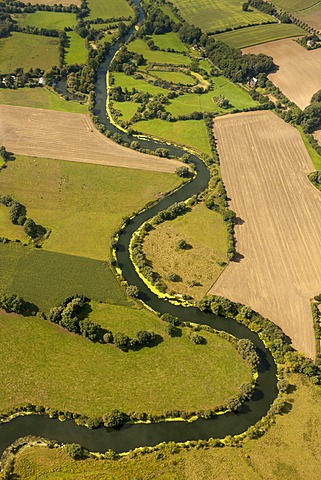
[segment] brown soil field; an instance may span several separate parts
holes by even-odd
[[[295,13],[295,16],[315,29],[320,32],[321,30],[321,6],[318,6],[318,8],[314,8],[308,9],[305,12],[304,10],[301,12]]]
[[[271,112],[264,111],[224,116],[215,121],[214,132],[218,142],[222,174],[230,201],[230,208],[236,212],[237,219],[235,229],[237,254],[234,261],[230,263],[211,289],[209,293],[222,295],[251,307],[280,326],[291,339],[294,347],[311,358],[315,358],[315,340],[309,299],[321,292],[321,251],[320,247],[321,231],[321,193],[308,181],[307,174],[314,169],[298,131]]]
[[[0,144],[5,146],[8,150],[18,154],[88,163],[131,168],[164,172],[174,172],[177,167],[181,166],[181,162],[148,155],[120,146],[97,131],[88,115],[62,112],[16,106],[0,105]]]
[[[320,145],[321,147],[321,130],[316,130],[313,134],[313,135],[316,139]]]
[[[256,54],[263,53],[271,56],[279,67],[278,71],[269,75],[269,79],[292,101],[302,109],[309,105],[312,95],[321,88],[321,49],[308,51],[292,39],[284,39],[255,46],[243,49],[243,53],[252,53]]]

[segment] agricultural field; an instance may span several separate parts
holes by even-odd
[[[185,44],[181,42],[176,33],[172,32],[170,32],[165,34],[159,35],[153,35],[150,37],[158,48],[162,50],[171,49],[173,49],[178,52],[187,52],[187,48]]]
[[[313,170],[313,165],[297,130],[270,112],[253,112],[216,118],[214,126],[214,133],[218,143],[218,149],[220,156],[222,177],[227,189],[227,194],[231,199],[230,206],[239,220],[235,227],[237,246],[236,261],[229,264],[211,290],[213,294],[223,295],[231,299],[248,305],[280,326],[291,339],[294,347],[310,358],[315,358],[315,339],[311,315],[310,298],[319,293],[320,287],[318,273],[321,267],[321,254],[319,246],[321,231],[321,225],[314,219],[319,217],[321,209],[321,198],[319,193],[307,178],[307,174]]]
[[[38,108],[76,113],[81,113],[85,114],[88,111],[86,106],[73,101],[66,101],[56,93],[46,88],[38,87],[40,88],[6,89],[0,89],[0,104],[19,106]]]
[[[206,332],[202,335],[207,339],[207,345],[195,345],[186,337],[187,329],[183,329],[181,337],[171,338],[165,332],[165,325],[151,313],[145,310],[140,310],[140,315],[132,318],[133,308],[123,307],[122,313],[128,320],[136,323],[136,334],[140,327],[140,317],[149,325],[149,329],[154,329],[161,333],[163,341],[153,348],[143,348],[138,351],[123,352],[112,345],[95,343],[78,335],[71,334],[60,327],[37,317],[28,318],[5,314],[0,315],[0,322],[3,346],[0,355],[2,366],[0,376],[1,383],[0,402],[1,410],[27,401],[98,417],[115,408],[128,412],[152,412],[159,414],[172,409],[191,410],[208,409],[225,403],[228,398],[237,394],[242,382],[249,382],[251,378],[251,370],[231,344],[213,334]],[[113,310],[110,305],[106,313],[113,316]],[[175,365],[175,375],[173,375],[173,365]]]
[[[208,291],[223,270],[223,262],[227,262],[226,252],[227,248],[227,234],[225,225],[222,217],[219,213],[208,210],[204,204],[199,204],[186,214],[172,221],[168,221],[158,226],[145,237],[143,249],[146,256],[152,263],[154,271],[158,272],[170,291],[172,290],[180,294],[187,294],[198,300],[205,296]],[[176,248],[180,239],[184,239],[189,247],[183,250]],[[171,272],[175,273],[179,281],[170,282],[166,276]],[[192,281],[198,282],[196,286],[191,286]],[[158,245],[162,245],[161,250]]]
[[[273,2],[275,5],[288,12],[296,12],[307,9],[318,3],[318,0],[275,0],[277,1]]]
[[[180,162],[148,155],[122,147],[98,132],[91,122],[88,115],[61,112],[13,106],[0,105],[0,111],[3,121],[0,127],[0,136],[7,149],[17,154],[73,161],[77,162],[126,167],[167,172],[174,172]]]
[[[246,12],[242,11],[242,2],[235,0],[173,0],[173,4],[179,9],[181,14],[186,21],[194,24],[206,32],[213,32],[223,31],[229,28],[234,28],[242,26],[272,22],[277,22],[274,18],[253,8]]]
[[[59,40],[55,38],[37,35],[25,34],[18,32],[14,32],[8,37],[0,39],[0,73],[10,73],[17,68],[21,67],[27,70],[38,67],[42,69],[46,70],[55,65],[59,65]]]
[[[59,0],[59,4],[63,4],[61,5],[66,6],[73,4],[79,7],[81,4],[81,0]],[[50,5],[51,6],[57,4],[57,0],[41,0],[41,3],[46,5]],[[29,3],[32,5],[38,4],[39,2],[39,0],[26,0],[22,3],[28,4]]]
[[[71,13],[38,11],[30,14],[19,14],[13,15],[13,19],[17,21],[20,26],[25,27],[29,26],[49,29],[62,30],[66,27],[74,27],[76,23],[76,15]]]
[[[136,79],[132,76],[127,75],[122,72],[112,72],[112,77],[114,80],[113,86],[120,86],[123,88],[127,88],[128,91],[132,91],[134,87],[138,91],[150,93],[152,95],[156,95],[160,93],[165,94],[168,92],[165,89],[148,83],[141,79]]]
[[[81,64],[86,62],[88,55],[88,51],[85,46],[85,40],[79,35],[75,32],[68,32],[67,35],[69,39],[69,45],[66,49],[65,61],[67,65],[76,64]]]
[[[317,30],[321,30],[321,4],[317,2],[317,4],[311,7],[295,13],[295,16],[302,21],[308,24],[312,27]]]
[[[213,37],[217,40],[225,43],[235,48],[242,48],[276,40],[306,34],[306,32],[298,26],[294,24],[288,24],[279,23],[273,24],[262,25],[244,28],[218,34]]]
[[[275,63],[279,68],[276,72],[269,75],[269,79],[292,101],[302,109],[309,105],[312,95],[321,88],[321,49],[308,51],[292,39],[286,39],[255,46],[244,49],[244,53],[252,53],[256,54],[263,53],[273,57]]]
[[[164,56],[164,52],[156,50],[150,50],[147,44],[141,39],[136,39],[128,45],[128,50],[140,54],[142,54],[146,61],[150,63],[162,64],[183,65],[188,65],[191,63],[191,59],[186,55],[181,54],[177,53],[167,52]]]
[[[129,4],[128,0],[89,0],[88,5],[90,12],[89,19],[102,18],[102,19],[117,18],[124,16],[125,17],[133,16],[133,11]]]

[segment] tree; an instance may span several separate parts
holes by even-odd
[[[115,409],[108,413],[103,416],[103,420],[105,427],[118,428],[122,426],[128,421],[128,417],[125,413]]]
[[[78,444],[73,443],[71,444],[66,444],[64,447],[64,451],[72,458],[76,460],[84,457],[85,451],[82,446]]]
[[[246,12],[247,12],[249,8],[249,4],[247,3],[243,3],[242,6],[242,10]]]
[[[137,286],[135,285],[128,285],[127,289],[126,290],[127,295],[134,298],[137,298],[139,294],[139,290]]]
[[[118,348],[122,350],[127,350],[129,346],[130,338],[126,335],[124,333],[118,332],[114,335],[114,345]]]
[[[191,172],[190,171],[187,167],[183,166],[181,166],[176,168],[175,172],[179,177],[183,178],[187,178],[191,176]]]
[[[184,239],[180,239],[182,240],[179,240],[177,244],[177,248],[180,249],[184,250],[186,248],[187,244],[187,243]]]
[[[150,331],[142,330],[143,331],[139,331],[136,336],[138,341],[141,346],[145,346],[149,345],[155,340],[156,336],[156,334],[155,333]]]

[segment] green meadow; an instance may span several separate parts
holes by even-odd
[[[119,102],[113,101],[113,107],[121,112],[121,119],[125,121],[129,121],[137,111],[139,104],[137,103],[127,101],[121,102]]]
[[[31,26],[34,27],[50,29],[62,30],[66,27],[74,27],[76,23],[76,15],[71,13],[57,12],[36,11],[36,12],[29,14],[17,14],[12,17],[23,27]]]
[[[196,82],[195,78],[182,72],[178,71],[168,71],[164,70],[162,71],[152,69],[154,70],[149,71],[150,74],[166,81],[176,84],[188,85],[192,85],[196,83]]]
[[[167,93],[167,90],[160,87],[155,86],[152,84],[148,83],[142,79],[136,79],[132,76],[127,75],[122,72],[112,72],[112,76],[114,80],[114,84],[111,86],[120,86],[123,88],[127,88],[130,92],[134,87],[138,91],[150,93],[152,95],[156,95],[160,93],[165,94]]]
[[[88,5],[90,12],[89,19],[101,18],[105,20],[113,17],[114,18],[133,16],[133,11],[129,4],[127,0],[89,0]]]
[[[159,35],[153,35],[150,37],[158,48],[162,50],[171,49],[173,49],[178,52],[187,52],[187,48],[185,44],[178,38],[177,34],[173,32],[170,32],[165,34]]]
[[[81,37],[75,32],[68,32],[67,35],[69,39],[69,46],[66,50],[65,61],[67,65],[76,64],[81,64],[86,62],[88,55],[88,51],[85,46],[85,40]]]
[[[187,56],[182,54],[177,53],[167,52],[164,56],[164,52],[156,50],[150,50],[147,44],[140,38],[136,39],[128,45],[128,50],[137,53],[142,54],[146,61],[150,63],[166,64],[181,65],[188,65],[191,63],[191,59]]]

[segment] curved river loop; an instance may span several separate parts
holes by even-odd
[[[168,313],[176,317],[181,321],[210,326],[215,329],[225,331],[238,338],[248,338],[253,342],[260,357],[260,363],[258,368],[259,376],[251,399],[245,402],[237,413],[231,412],[215,416],[207,420],[201,418],[193,422],[175,421],[144,424],[128,424],[118,430],[103,428],[90,430],[69,420],[63,422],[41,415],[29,415],[19,416],[0,426],[0,454],[12,443],[21,437],[33,435],[55,440],[61,443],[78,443],[90,451],[105,452],[110,449],[120,453],[142,446],[154,446],[163,442],[185,442],[191,440],[218,438],[240,434],[256,423],[266,414],[277,395],[277,369],[272,356],[256,333],[233,320],[202,312],[195,307],[187,307],[172,304],[152,293],[138,275],[131,261],[129,251],[130,240],[134,232],[146,221],[175,202],[183,201],[202,191],[207,187],[210,177],[208,169],[198,157],[191,155],[191,160],[194,164],[197,175],[187,184],[130,220],[120,233],[117,248],[117,261],[128,284],[137,285],[139,292],[139,297],[147,306],[160,313]],[[120,133],[125,141],[130,143],[132,138],[121,132],[111,123],[106,113],[106,75],[111,61],[120,46],[120,40],[111,47],[108,55],[97,71],[96,94],[96,105],[93,113],[99,117],[101,123],[113,133]],[[170,146],[151,140],[140,140],[141,147],[153,150],[164,147],[170,150],[171,155],[180,157],[186,152],[178,147]],[[144,19],[144,13],[138,0],[133,1],[139,9],[138,23]],[[122,41],[127,40],[134,30],[134,26]]]

